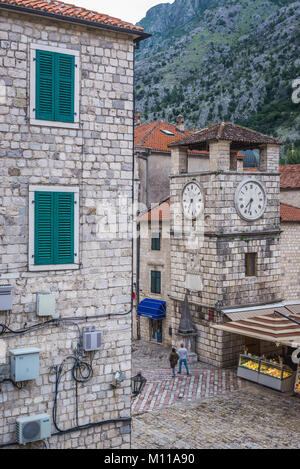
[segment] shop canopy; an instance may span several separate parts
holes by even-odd
[[[163,319],[166,317],[166,302],[153,299],[146,299],[141,302],[140,303],[138,307],[138,316],[140,316],[158,320]]]
[[[288,303],[280,303],[249,308],[231,309],[223,309],[224,318],[231,321],[214,325],[211,327],[231,333],[256,338],[262,340],[289,346],[296,348],[300,347],[300,302],[292,302]]]

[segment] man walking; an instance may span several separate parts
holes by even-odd
[[[179,360],[179,369],[178,374],[181,374],[182,366],[183,363],[186,369],[187,375],[189,375],[189,370],[187,362],[188,358],[188,352],[184,345],[185,344],[181,344],[181,348],[178,350]]]

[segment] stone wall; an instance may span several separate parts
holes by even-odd
[[[6,100],[0,106],[0,283],[14,285],[13,310],[7,315],[0,313],[0,323],[8,321],[14,331],[44,321],[36,316],[36,293],[53,292],[60,317],[75,318],[75,323],[46,327],[23,335],[1,336],[1,356],[2,374],[8,363],[8,351],[15,348],[34,346],[41,348],[40,377],[19,390],[9,383],[2,384],[0,395],[0,444],[15,441],[15,423],[17,417],[47,412],[52,417],[55,376],[51,367],[59,365],[66,356],[73,354],[72,346],[83,326],[95,325],[103,334],[101,351],[96,353],[93,362],[94,376],[89,382],[78,386],[78,421],[75,409],[75,384],[69,372],[64,376],[58,406],[58,424],[63,429],[110,419],[128,418],[130,414],[131,396],[131,315],[114,316],[115,313],[128,313],[131,308],[131,275],[132,265],[131,226],[130,219],[125,236],[109,236],[104,233],[106,226],[126,229],[127,212],[109,219],[111,205],[121,200],[130,203],[132,191],[132,177],[133,47],[132,38],[116,33],[1,11],[0,24],[0,75],[6,86]],[[80,232],[79,269],[72,271],[30,272],[28,268],[28,244],[29,240],[28,209],[29,185],[60,185],[79,188],[80,206]],[[80,52],[80,125],[74,129],[30,125],[29,116],[30,81],[30,42],[48,46],[65,48]],[[130,424],[126,421],[49,438],[50,447],[59,448],[128,448],[130,444]],[[127,377],[118,390],[111,389],[114,373],[121,368]],[[103,315],[102,319],[85,320],[85,317]]]
[[[283,231],[281,235],[281,266],[282,272],[281,279],[283,295],[286,301],[290,301],[295,300],[299,301],[300,297],[300,223],[294,223],[282,222],[281,227]]]
[[[183,301],[186,288],[186,271],[189,257],[195,250],[189,243],[191,234],[202,241],[196,248],[201,256],[201,272],[203,287],[201,291],[191,295],[191,301],[213,307],[217,301],[222,301],[223,307],[229,306],[253,304],[276,300],[280,295],[280,247],[279,186],[279,175],[258,173],[254,176],[265,185],[267,193],[268,201],[264,216],[255,222],[250,223],[240,218],[236,211],[234,201],[235,191],[240,181],[244,178],[255,177],[239,173],[225,173],[221,172],[186,176],[173,177],[171,185],[171,216],[175,234],[171,239],[171,296]],[[203,218],[194,228],[187,220],[183,220],[181,209],[181,197],[182,189],[189,180],[198,181],[205,197],[205,204]],[[245,253],[257,252],[258,275],[252,279],[245,276]],[[200,231],[204,226],[204,234]]]

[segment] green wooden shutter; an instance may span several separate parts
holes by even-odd
[[[47,265],[53,263],[54,247],[53,229],[54,227],[54,219],[53,215],[54,201],[53,193],[49,192],[35,192],[35,232],[34,261],[35,265]]]
[[[160,233],[153,233],[152,236],[152,250],[159,251],[160,251],[161,247],[160,246],[160,241],[161,237]]]
[[[75,57],[71,55],[61,54],[56,54],[55,61],[55,120],[63,122],[74,122],[74,88],[75,66]]]
[[[156,272],[156,293],[160,294],[161,292],[161,272]]]
[[[151,271],[151,292],[154,293],[155,293],[155,289],[156,285],[155,278],[156,278],[155,276],[155,272],[153,271]]]
[[[49,120],[55,120],[54,109],[54,105],[55,99],[54,95],[55,59],[55,54],[47,51],[37,50],[36,53],[36,107],[35,111],[36,115],[36,119]]]
[[[160,294],[161,292],[161,272],[153,271],[151,271],[151,292],[154,293]]]
[[[34,257],[35,265],[74,264],[74,193],[35,192],[35,252]]]
[[[54,264],[74,264],[74,193],[55,193],[55,200],[54,217],[55,221],[54,230]]]

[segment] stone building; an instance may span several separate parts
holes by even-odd
[[[130,448],[131,367],[132,255],[132,236],[131,217],[127,215],[132,199],[133,157],[133,58],[135,45],[147,36],[141,28],[114,18],[57,1],[0,0],[0,60],[1,92],[0,117],[0,286],[9,300],[13,294],[12,305],[0,301],[0,446],[9,444],[16,449],[16,423],[22,424],[19,418],[48,414],[51,422],[51,434],[47,443],[53,448]],[[31,354],[30,363],[21,369],[25,374],[14,375],[9,365]],[[34,422],[17,438],[39,439]],[[34,446],[44,447],[41,441]]]
[[[176,346],[181,340],[178,333],[184,298],[187,293],[193,320],[198,332],[195,348],[200,360],[218,366],[230,366],[236,363],[238,355],[244,345],[266,351],[273,345],[267,341],[257,342],[252,338],[231,334],[215,328],[215,324],[223,323],[227,309],[235,311],[244,308],[251,308],[275,304],[283,301],[296,301],[299,297],[297,255],[297,224],[299,220],[298,209],[281,204],[281,221],[280,209],[279,141],[234,125],[221,123],[192,136],[171,144],[172,151],[171,198],[147,214],[139,218],[141,234],[148,229],[148,251],[146,242],[141,239],[141,266],[140,303],[145,298],[154,298],[166,302],[166,312],[161,322],[163,343]],[[149,240],[156,230],[150,222],[162,210],[164,214],[165,226],[170,203],[170,233],[160,246],[169,249],[169,254],[160,253],[162,275],[169,285],[162,285],[160,296],[153,296],[145,284],[150,286],[149,271],[154,261],[154,255],[149,248]],[[244,171],[236,158],[237,150],[242,152],[248,149],[260,150],[260,168],[254,172]],[[189,171],[187,151],[210,151],[210,170]],[[139,319],[141,336],[147,340],[152,339],[148,316],[141,309]],[[253,209],[254,200],[250,203],[251,215],[249,212],[249,201],[243,205],[246,191],[253,188],[257,193],[257,205]],[[198,200],[199,207],[193,203]],[[296,253],[293,259],[293,249]]]
[[[288,165],[280,167],[280,171],[281,179],[280,188],[281,192],[280,197],[282,203],[288,205],[300,208],[300,165]]]

